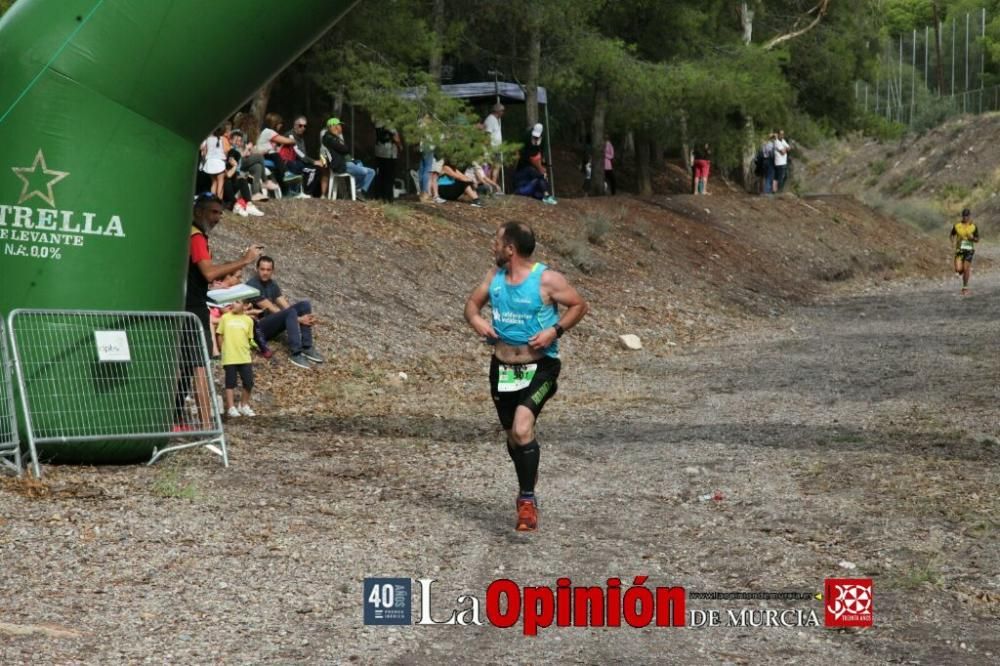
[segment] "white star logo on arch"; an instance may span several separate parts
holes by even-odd
[[[31,167],[11,167],[12,171],[23,183],[22,191],[17,203],[19,205],[33,197],[38,197],[48,204],[51,208],[56,208],[52,186],[71,174],[67,172],[57,171],[48,169],[42,150],[40,148]]]

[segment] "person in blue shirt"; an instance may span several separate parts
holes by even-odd
[[[535,422],[544,405],[556,392],[561,363],[559,356],[558,339],[581,320],[588,311],[588,305],[563,275],[531,260],[535,245],[535,235],[527,224],[511,221],[500,226],[493,240],[493,250],[496,265],[470,294],[465,307],[465,318],[476,333],[494,347],[490,370],[490,391],[500,421],[507,435],[507,450],[516,470],[520,492],[516,502],[518,531],[537,530],[537,506],[534,494],[540,451],[535,434]],[[491,305],[492,317],[489,321],[480,313],[488,301]],[[559,306],[566,308],[560,315]]]

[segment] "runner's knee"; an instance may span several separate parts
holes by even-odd
[[[523,445],[531,442],[534,438],[534,418],[530,411],[519,409],[515,416],[513,424],[510,433],[510,439],[518,445]]]

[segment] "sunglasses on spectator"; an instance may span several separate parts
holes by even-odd
[[[298,127],[303,128],[307,126],[305,123],[295,123],[295,127]]]

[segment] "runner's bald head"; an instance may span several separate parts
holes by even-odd
[[[505,243],[513,245],[518,255],[524,258],[530,257],[534,251],[536,243],[534,234],[531,228],[525,223],[516,221],[510,221],[505,223],[500,227],[501,231],[501,237]]]

